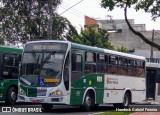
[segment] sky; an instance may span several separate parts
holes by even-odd
[[[64,11],[80,1],[82,0],[62,0],[62,4],[59,7],[57,12],[68,19],[72,24],[74,26],[75,26],[78,31],[80,31],[80,28],[83,27],[84,27],[84,17],[85,15],[93,18],[97,20],[109,19],[110,18],[106,16],[108,15],[112,16],[112,19],[124,19],[124,10],[122,9],[117,9],[119,8],[112,10],[114,11],[108,11],[108,10],[101,7],[100,4],[101,0],[84,0],[69,10],[65,12]],[[160,30],[160,19],[159,17],[156,21],[152,21],[151,18],[151,14],[143,12],[144,11],[139,11],[137,12],[133,9],[128,9],[128,19],[134,19],[135,24],[146,24],[146,30]],[[65,13],[62,13],[63,12]]]

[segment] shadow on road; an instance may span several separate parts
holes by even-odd
[[[67,113],[65,114],[71,113],[75,113],[73,114],[77,113],[81,113],[85,112],[82,108],[78,107],[69,107],[71,106],[63,107],[55,107],[54,105],[53,109],[49,110],[50,111],[42,110],[44,113],[51,113],[58,114],[62,114]],[[89,113],[94,112],[110,111],[115,110],[116,109],[112,106],[100,106],[90,111]]]

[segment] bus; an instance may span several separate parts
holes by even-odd
[[[100,104],[114,104],[115,107],[128,107],[130,103],[139,102],[145,99],[146,95],[145,76],[145,64],[146,60],[145,57],[137,56],[125,53],[123,53],[106,49],[89,46],[73,43],[66,41],[46,40],[41,41],[34,41],[26,43],[23,52],[19,80],[18,102],[25,102],[38,103],[42,104],[42,108],[47,110],[52,109],[53,105],[66,105],[79,106],[88,111]]]
[[[160,63],[148,62],[146,64],[146,98],[148,99],[152,99],[158,102],[160,102]]]
[[[3,102],[8,103],[6,104],[11,105],[15,104],[16,100],[17,100],[18,86],[18,79],[19,71],[21,56],[23,50],[18,48],[16,48],[5,46],[0,46],[0,66],[1,64],[0,69],[0,101]]]

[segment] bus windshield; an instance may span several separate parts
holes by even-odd
[[[52,87],[57,85],[60,83],[62,75],[62,69],[64,61],[64,59],[66,52],[67,47],[66,46],[65,50],[56,49],[48,50],[48,48],[45,52],[45,50],[41,48],[40,50],[37,49],[32,51],[28,51],[24,49],[24,52],[22,62],[21,74],[20,79],[19,79],[22,85],[38,87]]]

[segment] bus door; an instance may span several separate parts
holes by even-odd
[[[77,81],[81,79],[82,75],[82,54],[78,52],[80,51],[73,51],[72,54],[71,59],[72,57],[71,61],[72,59],[72,65],[71,69],[72,67],[71,74],[71,86],[74,86],[76,82]]]
[[[83,75],[82,71],[82,67],[83,53],[82,52],[84,51],[76,49],[72,49],[71,56],[71,62],[72,60],[71,65],[71,102],[70,100],[71,105],[77,105],[81,104],[82,98],[82,93],[83,95],[81,88],[82,90],[82,83],[81,86],[77,85],[82,77]]]
[[[67,92],[69,92],[70,86],[70,67],[71,69],[70,65],[71,67],[70,60],[70,53],[69,51],[65,60],[64,68],[63,77],[65,87]]]
[[[155,87],[156,85],[155,80],[156,74],[156,70],[152,69],[147,69],[147,73],[146,76],[147,74],[146,83],[146,88],[147,90],[146,95],[147,99],[150,98],[155,99]]]

